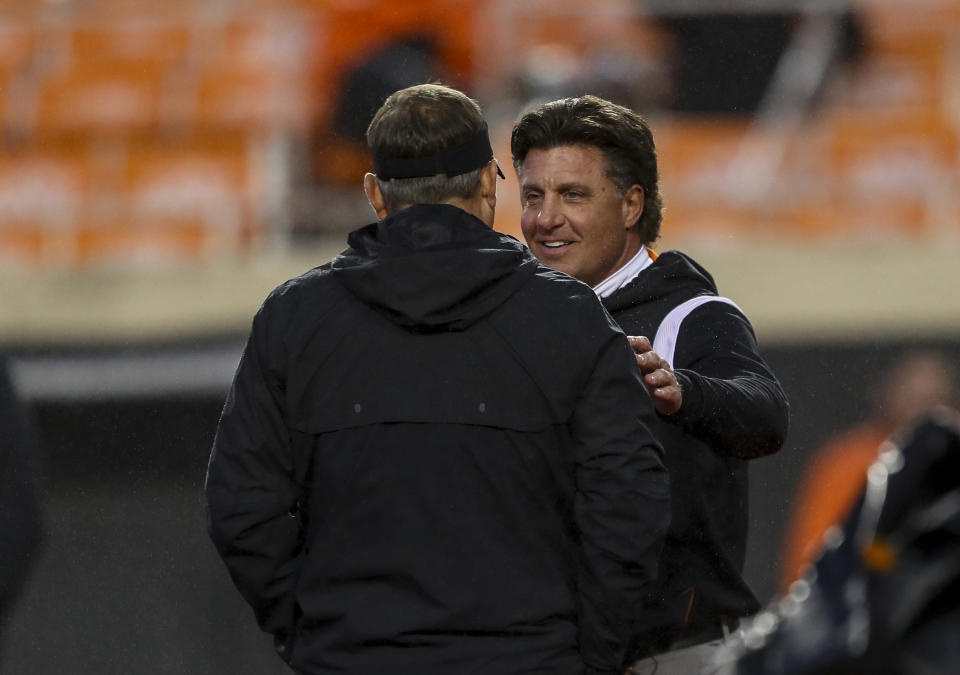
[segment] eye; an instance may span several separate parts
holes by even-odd
[[[584,197],[583,193],[576,190],[569,190],[564,193],[564,198],[568,200],[575,201],[582,199]]]
[[[535,203],[539,201],[541,197],[541,193],[534,191],[525,191],[523,194],[523,203],[528,204]]]

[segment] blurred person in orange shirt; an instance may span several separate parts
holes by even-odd
[[[940,405],[957,406],[956,372],[952,363],[939,353],[931,351],[907,351],[897,355],[878,382],[872,396],[874,403],[872,416],[864,422],[833,437],[817,450],[808,464],[800,481],[789,526],[785,535],[781,564],[781,586],[784,591],[803,574],[804,566],[814,561],[820,552],[825,535],[832,526],[840,525],[864,488],[867,470],[877,457],[881,444],[923,414]]]

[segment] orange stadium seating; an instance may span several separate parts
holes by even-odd
[[[287,148],[319,138],[311,162],[315,179],[353,184],[369,166],[367,155],[329,130],[342,80],[366,50],[397,36],[433,31],[448,83],[493,96],[505,90],[532,46],[561,43],[573,55],[614,43],[642,51],[648,59],[669,59],[670,42],[639,15],[630,21],[625,0],[597,0],[588,13],[576,2],[514,4],[501,0],[480,6],[466,0],[418,0],[414,2],[323,0],[249,0],[233,3],[175,0],[90,0],[76,7],[16,0],[0,20],[0,256],[27,264],[95,264],[126,259],[203,260],[218,251],[230,253],[260,245],[271,228],[284,226],[269,218],[277,157],[262,151],[269,139],[285,138]],[[749,119],[683,119],[653,114],[670,236],[718,238],[765,235],[812,238],[884,236],[925,237],[956,229],[960,100],[960,2],[937,0],[911,3],[859,0],[865,43],[861,60],[845,70],[820,99],[818,112],[787,132],[751,127]],[[501,188],[497,228],[519,235],[519,200],[512,177]],[[501,114],[491,131],[498,158],[508,165],[510,114]],[[769,143],[775,148],[760,198],[750,190],[763,165],[750,162]]]
[[[850,113],[838,113],[830,117],[827,159],[829,163],[828,172],[833,176],[831,202],[843,219],[835,223],[834,228],[913,236],[930,234],[934,225],[930,208],[936,203],[938,194],[956,191],[958,159],[956,128],[932,108],[898,116],[884,116]]]
[[[124,20],[107,22],[99,21],[77,24],[69,33],[69,58],[73,63],[92,64],[128,63],[163,66],[183,65],[190,52],[193,29],[189,23],[145,17],[139,18],[129,17]]]
[[[39,84],[36,124],[37,134],[52,135],[68,133],[94,134],[129,133],[143,133],[156,131],[159,122],[165,72],[161,68],[151,65],[112,61],[104,63],[83,63],[72,66],[63,72],[51,76]]]
[[[71,143],[55,148],[49,147],[8,150],[0,154],[0,259],[5,263],[31,261],[54,263],[68,262],[72,255],[76,229],[83,215],[90,192],[92,171],[90,157],[84,144]]]
[[[749,232],[751,225],[749,215],[738,206],[735,191],[736,187],[731,174],[738,151],[748,130],[748,121],[736,118],[722,121],[691,118],[671,120],[663,125],[652,123],[657,146],[666,219],[671,236],[703,236],[710,237]]]
[[[122,193],[124,197],[123,212],[127,240],[141,247],[145,255],[154,252],[165,256],[210,257],[218,252],[239,250],[252,236],[252,206],[258,191],[251,147],[243,136],[194,139],[186,142],[133,144],[125,168]]]
[[[310,95],[304,80],[307,71],[308,23],[302,16],[281,15],[265,10],[251,15],[199,13],[196,7],[174,0],[144,11],[145,4],[101,0],[87,4],[81,13],[50,18],[22,7],[20,15],[0,23],[0,69],[0,94],[8,94],[13,78],[20,78],[16,106],[0,97],[4,138],[0,140],[0,253],[4,260],[43,265],[82,265],[151,260],[198,260],[252,246],[263,231],[263,174],[269,167],[260,158],[264,137],[307,125]]]
[[[209,27],[202,32],[203,56],[197,63],[194,74],[193,124],[202,129],[222,129],[245,130],[251,133],[266,133],[278,129],[304,131],[309,124],[315,105],[308,81],[312,49],[313,22],[297,15],[270,14],[240,17],[228,20],[213,28]]]
[[[33,26],[17,21],[13,21],[0,17],[0,63],[7,69],[17,69],[30,59],[36,48],[37,35]]]

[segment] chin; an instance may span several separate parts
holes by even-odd
[[[568,266],[560,264],[555,267],[555,269],[575,278],[579,280],[583,281],[582,277],[579,276],[576,269],[571,268]]]

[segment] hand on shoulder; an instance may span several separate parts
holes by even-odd
[[[643,381],[653,401],[655,409],[662,415],[672,415],[679,411],[682,404],[682,391],[681,386],[669,363],[652,350],[652,346],[649,339],[644,336],[628,336],[628,340],[636,355],[636,361],[641,372]]]

